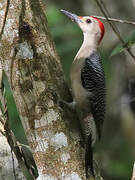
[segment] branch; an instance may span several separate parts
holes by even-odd
[[[128,24],[135,25],[135,22],[133,21],[124,20],[113,18],[109,18],[108,16],[108,21],[118,22],[119,23]],[[107,18],[106,17],[93,15],[93,17],[95,17],[99,19],[107,20]]]
[[[2,27],[0,33],[0,39],[1,39],[4,29],[6,21],[7,16],[10,3],[10,0],[7,0],[7,3],[5,13]]]
[[[102,0],[98,1],[100,0],[95,0],[98,6],[108,22],[110,26],[120,41],[124,46],[127,51],[134,60],[135,60],[135,56],[134,55],[131,51],[128,45],[126,44],[125,43],[120,34],[120,33],[115,25],[110,21],[109,22],[109,17],[110,15],[103,1]]]
[[[17,180],[16,175],[15,165],[13,153],[13,150],[11,148],[11,154],[12,158],[13,168],[14,179]]]

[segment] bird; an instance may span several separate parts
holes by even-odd
[[[89,178],[89,174],[95,177],[95,173],[93,163],[93,148],[95,143],[97,139],[101,140],[101,135],[104,121],[105,117],[106,105],[105,98],[106,100],[106,90],[105,75],[103,66],[102,59],[98,50],[98,46],[103,38],[105,30],[103,23],[99,19],[92,16],[79,16],[65,10],[60,11],[67,16],[79,26],[83,33],[84,38],[83,42],[72,63],[70,71],[70,75],[71,89],[73,100],[74,101],[69,103],[62,101],[71,108],[75,109],[77,113],[81,126],[83,134],[85,153],[85,168],[86,178]]]

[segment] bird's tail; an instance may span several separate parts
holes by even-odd
[[[86,178],[90,177],[89,176],[89,170],[90,168],[90,172],[93,177],[95,177],[94,173],[93,162],[93,153],[92,142],[92,138],[91,134],[90,134],[86,141],[85,152],[85,164]]]

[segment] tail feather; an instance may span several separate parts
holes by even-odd
[[[86,178],[90,177],[89,176],[89,170],[90,168],[90,173],[91,173],[93,177],[95,177],[94,173],[93,162],[93,155],[92,142],[92,138],[90,134],[88,138],[87,138],[85,150],[85,164]]]

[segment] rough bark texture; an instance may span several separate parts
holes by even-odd
[[[66,85],[63,79],[63,75],[59,59],[55,50],[54,44],[47,27],[47,21],[44,12],[45,7],[43,5],[42,0],[11,0],[2,37],[0,44],[0,58],[2,65],[8,76],[13,92],[16,103],[30,144],[40,173],[39,179],[51,180],[60,179],[72,179],[76,180],[85,179],[84,172],[84,155],[83,148],[80,148],[78,130],[74,121],[76,117],[74,114],[67,110],[61,111],[56,102],[58,97],[70,100],[70,94]],[[0,5],[0,28],[2,28],[4,17],[4,13],[6,9],[6,0],[1,0]]]

